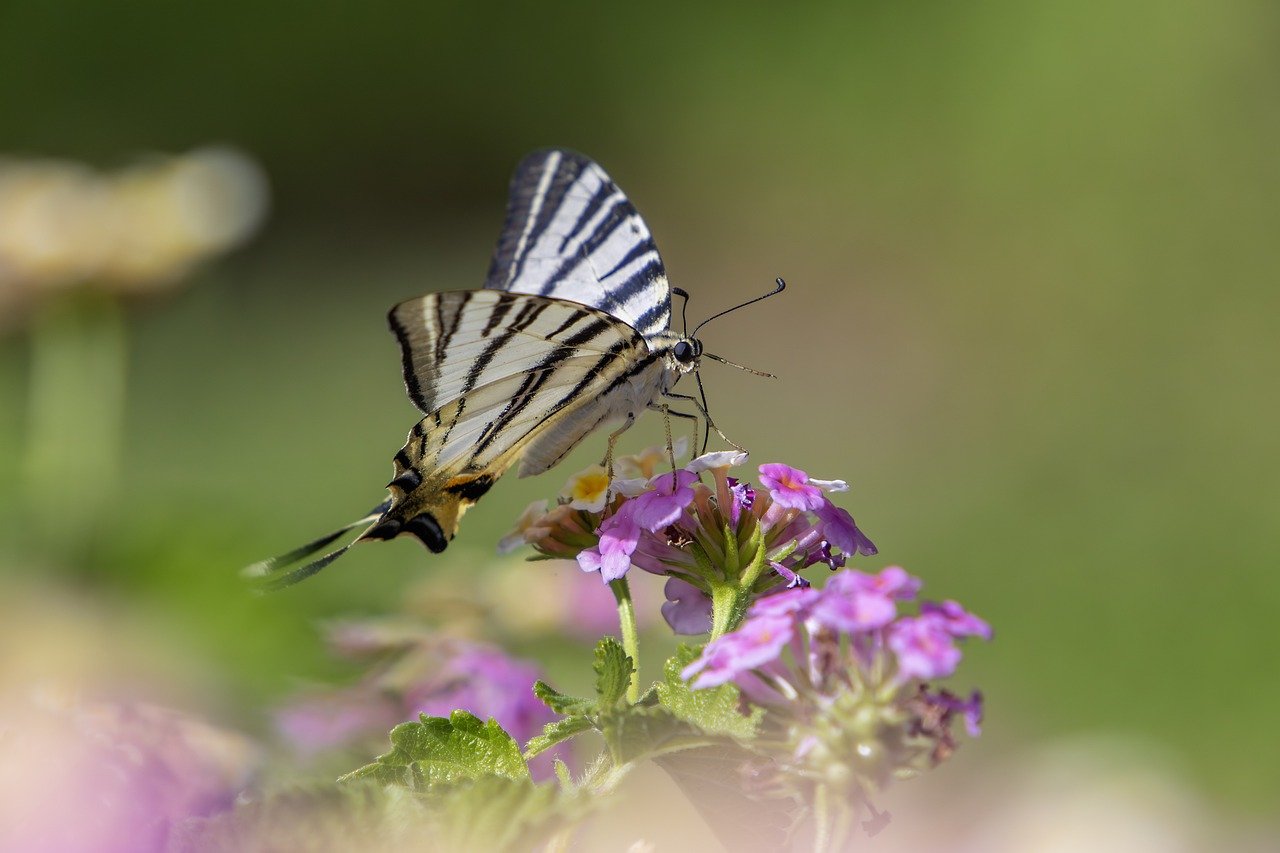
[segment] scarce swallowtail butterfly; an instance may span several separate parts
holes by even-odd
[[[518,166],[511,183],[505,224],[483,289],[433,293],[397,305],[389,312],[389,324],[401,347],[404,379],[410,399],[425,415],[411,430],[406,444],[395,456],[389,497],[363,517],[314,542],[246,569],[265,588],[283,587],[311,576],[345,553],[349,544],[296,569],[284,570],[363,526],[355,542],[412,535],[433,552],[442,552],[456,533],[461,515],[516,463],[521,477],[542,473],[557,464],[595,429],[613,425],[609,446],[648,408],[695,420],[697,416],[668,409],[672,401],[694,405],[713,430],[704,404],[672,390],[680,378],[697,370],[704,350],[697,338],[671,331],[672,293],[688,297],[669,283],[652,234],[633,205],[600,166],[578,153],[556,149],[533,152]]]

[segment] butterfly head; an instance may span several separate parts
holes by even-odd
[[[697,369],[703,350],[701,342],[694,338],[679,338],[671,348],[669,360],[681,375],[688,373]]]

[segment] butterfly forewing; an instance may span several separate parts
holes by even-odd
[[[628,199],[600,166],[582,155],[562,150],[548,150],[532,153],[520,164],[511,182],[506,223],[493,258],[485,288],[554,297],[589,305],[621,320],[651,341],[665,334],[669,329],[671,295],[663,264],[648,227]]]

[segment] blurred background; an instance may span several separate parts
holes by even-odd
[[[472,630],[571,680],[585,667],[589,641],[551,630],[518,630],[503,584],[546,591],[550,610],[583,578],[562,567],[497,560],[492,546],[524,507],[603,454],[603,435],[541,479],[503,481],[467,518],[458,541],[439,558],[406,540],[360,549],[305,585],[264,599],[248,596],[236,570],[349,521],[377,501],[415,412],[405,397],[386,309],[423,291],[480,287],[502,220],[509,172],[531,148],[565,145],[598,159],[643,212],[696,320],[788,279],[787,294],[713,323],[702,334],[709,350],[781,376],[769,382],[711,363],[703,372],[717,422],[759,462],[779,460],[853,484],[843,501],[882,550],[861,569],[899,563],[924,578],[928,595],[958,599],[995,625],[996,643],[971,650],[956,686],[981,685],[989,706],[987,733],[936,774],[938,787],[1085,739],[1103,767],[1142,770],[1216,822],[1254,827],[1280,799],[1276,535],[1280,527],[1280,455],[1277,451],[1280,185],[1280,6],[1263,2],[890,4],[651,3],[621,15],[586,2],[496,10],[474,4],[43,3],[0,5],[0,190],[0,410],[0,675],[9,687],[65,678],[106,693],[136,693],[260,736],[274,707],[304,684],[341,683],[356,671],[330,658],[315,626],[326,619],[409,612],[435,620],[470,614]],[[97,192],[97,217],[73,226],[27,192]],[[651,416],[623,441],[630,452],[661,440],[661,419]],[[1123,777],[1106,790],[1146,796]]]

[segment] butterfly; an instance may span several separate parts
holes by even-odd
[[[561,149],[532,152],[519,165],[511,181],[505,222],[483,289],[432,293],[394,306],[387,321],[401,348],[404,379],[409,398],[424,413],[395,457],[389,497],[361,518],[318,540],[244,570],[267,588],[287,586],[319,572],[357,542],[411,535],[436,554],[446,549],[467,509],[478,501],[507,470],[517,465],[520,477],[539,474],[558,464],[592,432],[611,425],[606,470],[617,438],[648,408],[695,421],[700,417],[672,409],[672,403],[691,403],[712,430],[704,401],[672,390],[681,377],[697,373],[704,351],[696,336],[671,331],[672,296],[688,294],[671,286],[649,228],[630,201],[600,166],[581,154]],[[362,526],[357,540],[295,570],[280,572]]]

